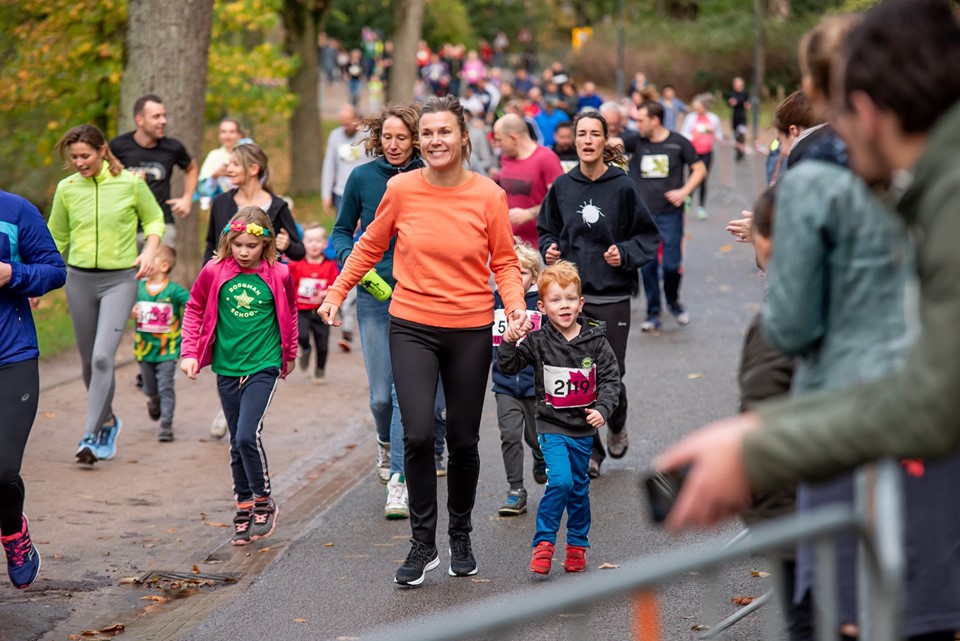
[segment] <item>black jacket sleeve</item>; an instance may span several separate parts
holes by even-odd
[[[530,344],[529,338],[519,343],[510,343],[504,340],[497,350],[497,363],[498,367],[502,373],[511,376],[518,374],[525,366],[534,362],[534,356]]]
[[[659,231],[653,217],[644,203],[638,189],[631,179],[625,177],[624,183],[629,183],[628,187],[624,189],[623,200],[626,210],[624,236],[626,240],[617,244],[621,254],[622,262],[621,268],[627,270],[636,270],[649,261],[656,255],[660,240]]]
[[[289,208],[285,200],[279,197],[274,195],[271,205],[271,222],[277,234],[281,229],[286,230],[290,238],[290,244],[283,253],[289,260],[301,260],[305,258],[305,248],[303,244]]]

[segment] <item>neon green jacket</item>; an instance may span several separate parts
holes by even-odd
[[[89,269],[116,270],[131,268],[138,255],[137,244],[137,227],[139,222],[143,228],[145,236],[155,235],[162,238],[165,228],[162,211],[145,181],[125,169],[115,176],[110,173],[108,164],[105,160],[101,172],[95,178],[83,178],[78,172],[62,180],[57,186],[48,226],[59,251],[63,252],[69,248],[66,265]]]

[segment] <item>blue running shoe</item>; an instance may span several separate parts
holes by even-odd
[[[0,538],[6,555],[9,577],[13,585],[19,589],[24,589],[34,582],[38,575],[41,564],[41,558],[30,537],[27,519],[23,514],[21,529],[18,533]]]
[[[97,455],[98,458],[104,460],[111,460],[116,454],[117,450],[116,441],[122,429],[122,421],[114,414],[112,425],[105,425],[101,427]]]
[[[86,434],[80,442],[76,454],[76,459],[78,463],[90,465],[94,464],[98,459],[99,444],[97,435],[91,434]]]

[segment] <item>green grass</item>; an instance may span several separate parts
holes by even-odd
[[[75,338],[66,299],[66,292],[62,288],[49,293],[41,298],[38,309],[34,311],[34,318],[37,329],[38,339],[41,358],[48,358],[75,347]]]

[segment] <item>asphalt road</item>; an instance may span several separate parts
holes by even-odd
[[[535,601],[545,585],[582,581],[584,575],[565,575],[558,562],[547,579],[527,570],[536,506],[543,490],[526,473],[532,511],[519,517],[499,518],[496,511],[506,492],[492,393],[481,426],[481,476],[474,516],[474,546],[480,569],[474,578],[451,578],[445,572],[448,558],[440,535],[441,565],[419,589],[398,589],[392,582],[393,573],[408,552],[408,522],[383,520],[384,490],[371,473],[314,521],[272,566],[183,638],[194,641],[235,638],[299,640],[369,638],[376,630],[405,627],[412,618],[429,617],[424,625],[456,628],[458,622],[443,615],[453,607],[479,603],[486,598]],[[749,204],[750,169],[752,158],[735,169],[721,160],[713,185],[709,220],[688,219],[683,298],[693,322],[682,329],[668,316],[659,335],[640,334],[639,325],[644,317],[643,298],[634,301],[627,376],[630,404],[630,449],[625,459],[605,462],[602,476],[591,484],[592,525],[588,575],[619,572],[619,568],[600,569],[600,564],[624,565],[658,558],[686,546],[726,540],[736,535],[740,526],[732,523],[718,531],[671,537],[650,523],[637,481],[656,453],[692,429],[735,411],[737,402],[736,371],[743,331],[762,298],[762,287],[749,246],[734,244],[723,229],[725,221]],[[690,629],[735,611],[731,597],[761,595],[767,585],[750,571],[764,569],[762,559],[746,559],[720,571],[713,588],[702,574],[685,575],[659,590],[662,636],[666,639],[692,639],[698,634]],[[503,638],[554,639],[583,629],[588,639],[625,639],[631,630],[632,613],[627,598],[609,600],[586,611],[530,623]],[[729,638],[761,639],[760,616],[754,615],[737,625]],[[445,516],[441,510],[438,532],[445,532]],[[444,504],[444,482],[440,481],[440,505]]]

